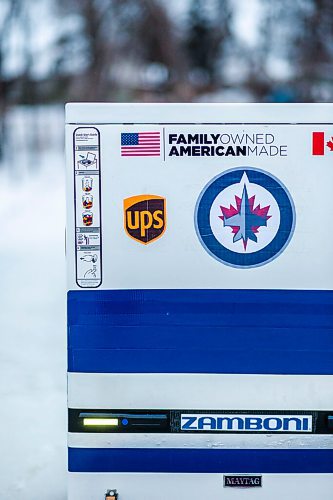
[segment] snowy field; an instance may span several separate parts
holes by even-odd
[[[64,166],[62,139],[63,131],[63,117],[61,108],[40,112],[37,125],[43,134],[34,135],[30,129],[36,126],[35,119],[29,111],[14,113],[9,120],[9,140],[12,145],[10,156],[0,170],[2,209],[2,234],[0,250],[2,275],[1,304],[1,339],[0,362],[1,378],[0,391],[2,404],[1,413],[1,437],[0,498],[4,500],[15,498],[27,500],[64,500],[66,496],[66,362],[64,233],[65,223]]]

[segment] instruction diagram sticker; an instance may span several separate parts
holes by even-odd
[[[205,249],[212,257],[229,266],[240,268],[249,268],[261,266],[273,260],[283,252],[292,237],[295,225],[295,211],[292,199],[287,189],[277,178],[262,170],[250,167],[242,167],[226,171],[210,181],[203,190],[199,197],[195,212],[195,222],[198,238]]]
[[[76,270],[76,279],[78,286],[85,288],[96,288],[102,283],[102,254],[101,250],[102,246],[101,225],[101,204],[100,195],[101,191],[100,166],[100,140],[99,131],[93,127],[79,127],[74,132],[74,180],[75,202]]]

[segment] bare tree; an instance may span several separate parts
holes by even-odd
[[[333,4],[331,0],[288,0],[270,1],[272,0],[262,0],[264,12],[263,20],[261,53],[265,55],[263,59],[278,57],[284,60],[289,66],[290,76],[286,84],[298,100],[307,101],[332,100],[333,95]]]
[[[82,59],[82,66],[81,70],[76,68],[76,72],[71,74],[70,78],[72,85],[72,95],[77,95],[82,99],[96,101],[101,100],[106,98],[110,84],[109,78],[110,66],[112,62],[113,52],[111,33],[111,25],[113,5],[112,0],[62,0],[58,3],[61,9],[65,14],[73,15],[79,18],[80,30],[74,33],[64,34],[60,38],[58,43],[63,51],[60,62],[58,60],[57,70],[61,72],[62,65],[69,62],[64,60],[64,53],[71,59],[73,56],[73,50],[69,49],[68,46],[77,46],[74,50],[74,57]]]
[[[80,31],[74,40],[71,35],[60,40],[63,49],[71,45],[77,44],[77,39],[81,40],[79,51],[84,52],[84,58],[83,69],[71,78],[75,83],[74,87],[82,99],[99,100],[108,99],[116,89],[117,83],[113,77],[116,69],[127,62],[135,68],[148,66],[152,63],[158,63],[165,67],[168,75],[164,90],[179,98],[184,97],[184,90],[186,86],[186,63],[179,36],[175,27],[164,4],[161,0],[61,0],[60,6],[64,12],[74,14],[80,18]]]
[[[9,106],[10,94],[13,89],[16,79],[15,77],[9,77],[5,69],[5,65],[7,57],[9,39],[13,26],[20,14],[21,8],[21,0],[9,0],[5,1],[2,1],[2,16],[0,22],[0,160],[2,159],[6,142],[6,114]]]
[[[333,99],[333,4],[331,0],[319,0],[303,2],[297,1],[298,10],[296,16],[298,27],[295,31],[292,41],[292,46],[290,52],[296,67],[296,81],[300,94],[303,99],[312,100]],[[328,93],[322,93],[323,86],[328,89]]]
[[[206,79],[209,85],[215,88],[221,84],[221,70],[227,50],[227,43],[231,44],[232,34],[230,27],[232,18],[232,11],[228,0],[221,0],[210,2],[199,0],[192,0],[189,15],[189,28],[187,34],[186,46],[189,59],[190,68],[202,76],[203,81]]]

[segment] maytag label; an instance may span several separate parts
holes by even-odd
[[[224,487],[248,488],[262,487],[262,476],[258,475],[224,475]]]

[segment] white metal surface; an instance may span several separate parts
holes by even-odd
[[[207,434],[205,436],[194,434],[138,434],[134,437],[130,434],[114,434],[100,433],[96,434],[73,433],[69,433],[68,440],[68,445],[72,447],[89,448],[163,448],[184,449],[188,448],[207,449],[295,449],[303,448],[312,449],[333,449],[333,441],[331,436],[321,435],[289,435],[278,434],[253,435],[235,434],[231,435],[225,434],[221,435]]]
[[[333,376],[277,375],[185,374],[100,374],[68,373],[68,403],[71,408],[166,409],[257,410],[264,409],[272,410],[276,409],[303,410],[331,410],[333,406]]]
[[[198,288],[229,289],[302,289],[326,290],[331,288],[333,280],[333,233],[327,230],[333,217],[333,205],[327,205],[320,213],[320,221],[315,207],[320,207],[324,201],[330,199],[333,180],[333,153],[329,151],[323,156],[312,156],[312,133],[319,127],[308,125],[291,126],[267,125],[224,126],[212,125],[181,125],[155,126],[161,133],[161,141],[165,143],[165,162],[161,150],[161,157],[121,157],[121,133],[151,130],[150,126],[125,125],[102,125],[98,127],[102,152],[101,167],[102,189],[102,235],[104,254],[102,269],[103,279],[100,289]],[[288,189],[296,208],[296,227],[289,244],[281,255],[267,265],[250,269],[240,270],[222,264],[208,254],[200,243],[195,230],[194,210],[200,193],[212,178],[230,168],[248,166],[268,171],[279,179]],[[169,134],[190,133],[224,133],[233,137],[240,134],[272,134],[277,145],[287,145],[287,155],[267,157],[267,155],[243,157],[168,157],[171,145],[167,144]],[[155,194],[166,198],[167,214],[166,230],[162,237],[148,245],[142,245],[129,237],[124,230],[123,200],[129,197],[142,194]],[[67,233],[68,285],[69,290],[77,289],[75,269],[74,204],[68,203]],[[73,133],[77,126],[67,125],[67,161],[71,166],[73,159]],[[67,168],[68,200],[73,198],[73,169]],[[333,126],[320,126],[328,139],[333,133]]]
[[[229,104],[225,103],[195,104],[182,104],[134,103],[126,104],[104,103],[69,103],[66,107],[66,124],[86,124],[161,123],[240,123],[302,123],[332,123],[333,109],[333,104],[286,104],[282,105],[276,104]]]
[[[312,475],[290,474],[264,474],[263,479],[263,487],[250,489],[230,488],[223,488],[223,474],[89,474],[71,473],[69,479],[69,499],[74,500],[94,500],[99,499],[104,500],[103,496],[107,489],[116,488],[119,493],[119,500],[227,500],[238,500],[246,498],[252,500],[312,500],[316,499],[325,500],[331,500],[333,488],[333,474],[318,474]]]

